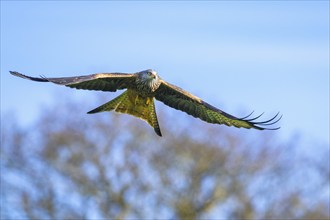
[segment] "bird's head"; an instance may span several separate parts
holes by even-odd
[[[139,84],[144,87],[148,87],[152,90],[150,91],[154,91],[159,87],[160,81],[160,79],[156,71],[155,71],[151,69],[149,69],[139,72],[138,73],[138,79],[137,77],[138,84]]]
[[[141,77],[145,80],[153,80],[158,78],[158,76],[157,72],[151,69],[149,69],[139,72],[141,73]]]

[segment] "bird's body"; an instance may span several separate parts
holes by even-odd
[[[156,114],[154,100],[155,98],[169,106],[187,113],[188,114],[201,119],[209,123],[224,124],[231,126],[249,128],[253,128],[261,130],[273,130],[279,128],[269,128],[263,127],[276,123],[281,117],[277,119],[278,114],[270,120],[259,122],[253,121],[261,116],[251,119],[247,119],[250,115],[244,118],[238,118],[224,112],[205,102],[199,98],[185,91],[180,88],[162,80],[155,71],[150,69],[133,74],[123,73],[105,73],[74,77],[52,78],[39,77],[41,78],[27,76],[16,72],[9,72],[12,74],[19,77],[35,81],[44,82],[50,82],[78,89],[109,91],[114,92],[121,89],[128,89],[114,99],[87,113],[94,113],[113,110],[117,112],[129,114],[135,116],[144,120],[150,124],[158,135],[162,137]]]

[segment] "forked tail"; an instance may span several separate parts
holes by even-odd
[[[154,101],[154,97],[143,97],[139,95],[133,90],[128,90],[123,93],[114,99],[88,112],[88,114],[96,113],[104,111],[110,111],[114,110],[117,112],[129,114],[137,117],[144,120],[150,124],[154,129],[156,133],[160,136],[162,136],[159,125],[155,109]]]

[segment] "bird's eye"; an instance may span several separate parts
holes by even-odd
[[[152,74],[151,72],[147,72],[147,73],[150,77]]]

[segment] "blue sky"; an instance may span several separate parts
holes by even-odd
[[[4,118],[9,112],[15,114],[23,125],[29,124],[38,118],[43,105],[47,105],[58,99],[64,99],[66,94],[91,102],[91,109],[95,107],[95,102],[88,100],[97,96],[96,92],[72,90],[54,85],[30,82],[11,76],[7,71],[14,70],[30,75],[63,76],[84,75],[99,72],[135,72],[150,68],[156,69],[162,78],[187,90],[226,111],[241,117],[254,110],[258,113],[265,112],[265,117],[270,117],[279,110],[284,116],[278,134],[286,138],[298,132],[307,140],[316,140],[329,145],[329,1],[288,1],[180,2],[109,2],[65,1],[5,2],[1,1],[1,114]],[[89,109],[85,109],[76,115],[83,118]],[[187,120],[195,120],[178,111],[178,117],[187,117]],[[109,94],[109,100],[119,94]]]

